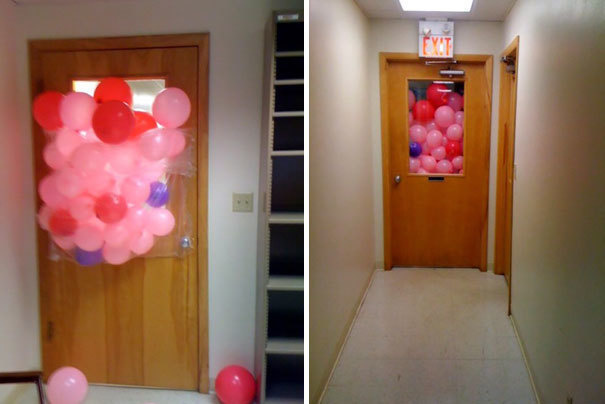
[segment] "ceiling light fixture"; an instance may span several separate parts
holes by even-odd
[[[399,0],[403,11],[415,11],[438,12],[470,12],[474,0]]]

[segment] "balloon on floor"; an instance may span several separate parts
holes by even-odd
[[[256,386],[254,377],[246,368],[236,365],[231,365],[222,369],[217,376],[215,384],[216,395],[223,404],[249,404],[255,399]]]
[[[86,397],[88,389],[88,382],[84,374],[78,369],[74,367],[61,367],[53,372],[48,379],[46,394],[50,404],[79,404],[83,402]]]

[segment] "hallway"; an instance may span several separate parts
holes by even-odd
[[[323,404],[352,403],[535,403],[534,395],[513,327],[506,313],[508,291],[504,277],[471,269],[398,269],[388,272],[376,272],[323,398]]]

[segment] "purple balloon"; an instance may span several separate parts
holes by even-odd
[[[80,248],[76,246],[75,253],[75,258],[77,262],[81,265],[86,266],[91,266],[99,264],[103,262],[103,258],[102,249],[97,250],[93,251],[87,251]]]
[[[409,145],[410,152],[409,152],[411,157],[415,157],[419,156],[422,152],[422,147],[420,143],[416,142],[410,142],[410,147]]]
[[[150,184],[150,194],[148,199],[146,203],[150,206],[155,207],[159,207],[163,206],[168,202],[170,194],[168,188],[166,184],[158,181],[156,181]]]

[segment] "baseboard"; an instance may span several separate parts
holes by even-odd
[[[519,335],[517,325],[514,317],[512,314],[509,316],[511,321],[516,338],[520,347],[523,359],[529,376],[531,385],[537,404],[541,404],[541,402],[535,382],[533,373],[530,366],[526,352],[526,347]]]
[[[352,329],[356,321],[359,314],[361,308],[365,300],[370,287],[372,285],[376,272],[383,270],[379,269],[375,269],[369,279],[368,283],[360,300],[358,304],[354,315],[350,323],[345,337],[339,349],[335,360],[332,366],[329,376],[321,390],[321,394],[320,395],[317,403],[320,404],[322,403],[324,396],[332,378],[336,368],[340,360],[341,355],[348,340]]]

